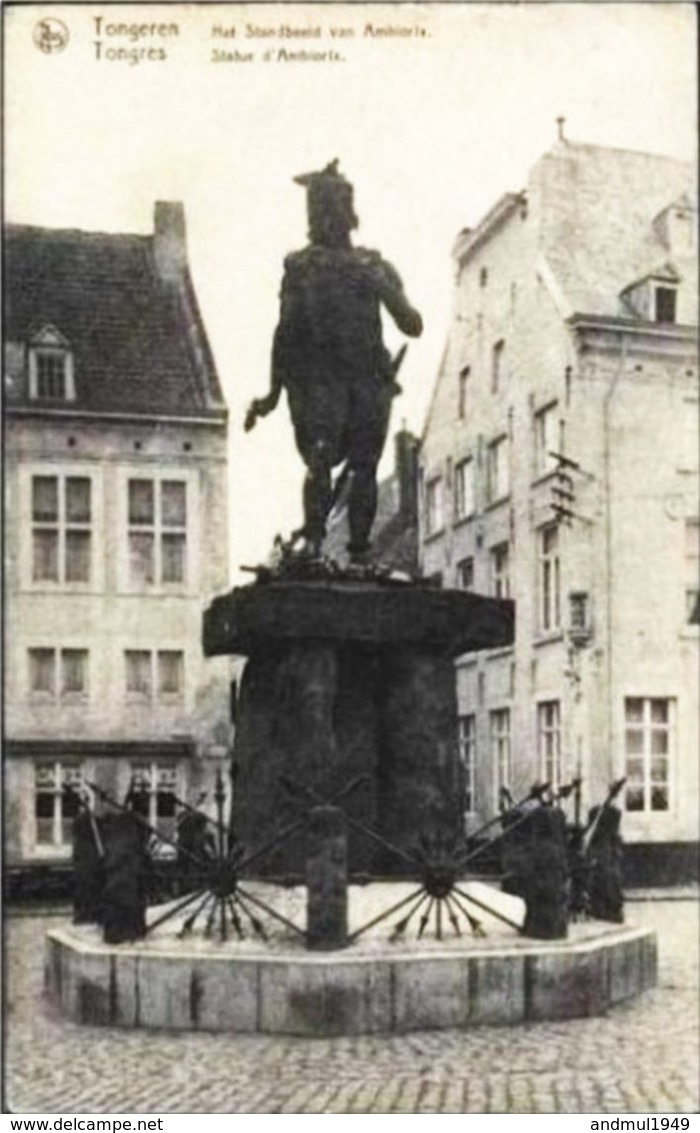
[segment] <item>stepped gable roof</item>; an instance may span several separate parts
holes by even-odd
[[[5,339],[9,343],[27,344],[44,327],[51,326],[67,340],[74,358],[75,400],[58,408],[130,414],[221,417],[225,404],[186,265],[176,286],[160,277],[155,261],[153,236],[97,233],[8,224],[5,234]],[[29,399],[26,379],[8,394],[8,404],[47,405]]]
[[[541,250],[574,311],[598,316],[617,316],[624,310],[621,293],[635,281],[651,276],[671,256],[653,221],[669,206],[695,199],[692,165],[669,157],[564,141],[542,157],[531,173],[529,193],[540,198]],[[694,246],[681,256],[674,250],[671,260],[681,276],[693,287],[697,274]]]

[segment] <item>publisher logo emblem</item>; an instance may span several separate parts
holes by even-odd
[[[46,17],[36,24],[33,35],[35,45],[46,54],[50,54],[62,51],[67,45],[69,38],[69,33],[65,24],[59,19],[52,17]]]

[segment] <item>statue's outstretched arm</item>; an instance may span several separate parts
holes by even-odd
[[[257,418],[266,416],[276,408],[285,382],[285,359],[287,352],[287,341],[294,319],[295,290],[290,284],[288,269],[286,270],[282,283],[280,299],[280,317],[273,340],[270,389],[265,396],[252,401],[245,417],[244,428],[247,433],[255,426]]]
[[[423,329],[423,321],[419,312],[411,306],[406,296],[400,276],[390,264],[382,261],[382,267],[380,287],[380,298],[394,320],[398,328],[405,334],[411,337],[419,337]]]
[[[271,379],[269,391],[264,397],[253,400],[248,408],[244,423],[244,430],[247,432],[253,429],[258,418],[266,416],[274,410],[278,404],[283,384],[283,368],[281,364],[281,334],[279,325],[275,332],[272,355]]]

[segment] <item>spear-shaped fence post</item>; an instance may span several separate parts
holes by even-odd
[[[550,783],[534,784],[530,791],[509,810],[503,814],[499,814],[487,822],[470,836],[470,840],[477,838],[490,828],[498,823],[502,823],[511,814],[518,811],[525,803],[536,800],[541,803],[543,794],[549,789]],[[456,863],[461,869],[468,863],[491,848],[494,842],[501,840],[507,832],[511,831],[527,819],[528,812],[515,819],[513,823],[499,832],[495,838],[478,846],[457,858]]]
[[[102,921],[103,903],[105,849],[95,816],[87,798],[68,783],[62,785],[66,796],[75,800],[79,808],[73,826],[72,862],[73,868],[73,923],[78,924],[98,924]]]
[[[582,786],[581,767],[579,762],[577,769],[577,776],[574,781],[574,823],[576,830],[580,829],[581,821],[581,810],[582,794],[581,790]]]
[[[607,795],[592,821],[585,832],[583,843],[584,854],[588,853],[595,834],[606,811],[608,810],[626,782],[627,777],[625,776],[616,781],[611,784]]]
[[[227,852],[226,840],[227,836],[226,828],[224,825],[224,814],[225,792],[223,784],[223,779],[220,768],[217,768],[214,798],[217,814],[216,823],[218,839],[218,851],[220,860],[223,860]]]

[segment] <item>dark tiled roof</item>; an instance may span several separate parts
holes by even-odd
[[[665,208],[692,192],[692,166],[676,159],[640,152],[567,142],[549,151],[537,164],[531,174],[531,188],[542,193],[542,249],[573,310],[593,315],[613,316],[625,313],[621,292],[671,258],[654,227],[654,220]],[[693,248],[678,266],[689,287],[694,289],[697,267]]]
[[[153,415],[220,415],[225,406],[187,270],[180,287],[167,286],[156,273],[152,236],[93,233],[9,224],[5,236],[5,337],[7,342],[24,344],[47,323],[58,330],[68,341],[73,352],[76,401],[63,405],[96,412],[122,412]],[[26,377],[8,395],[8,404],[29,403]]]

